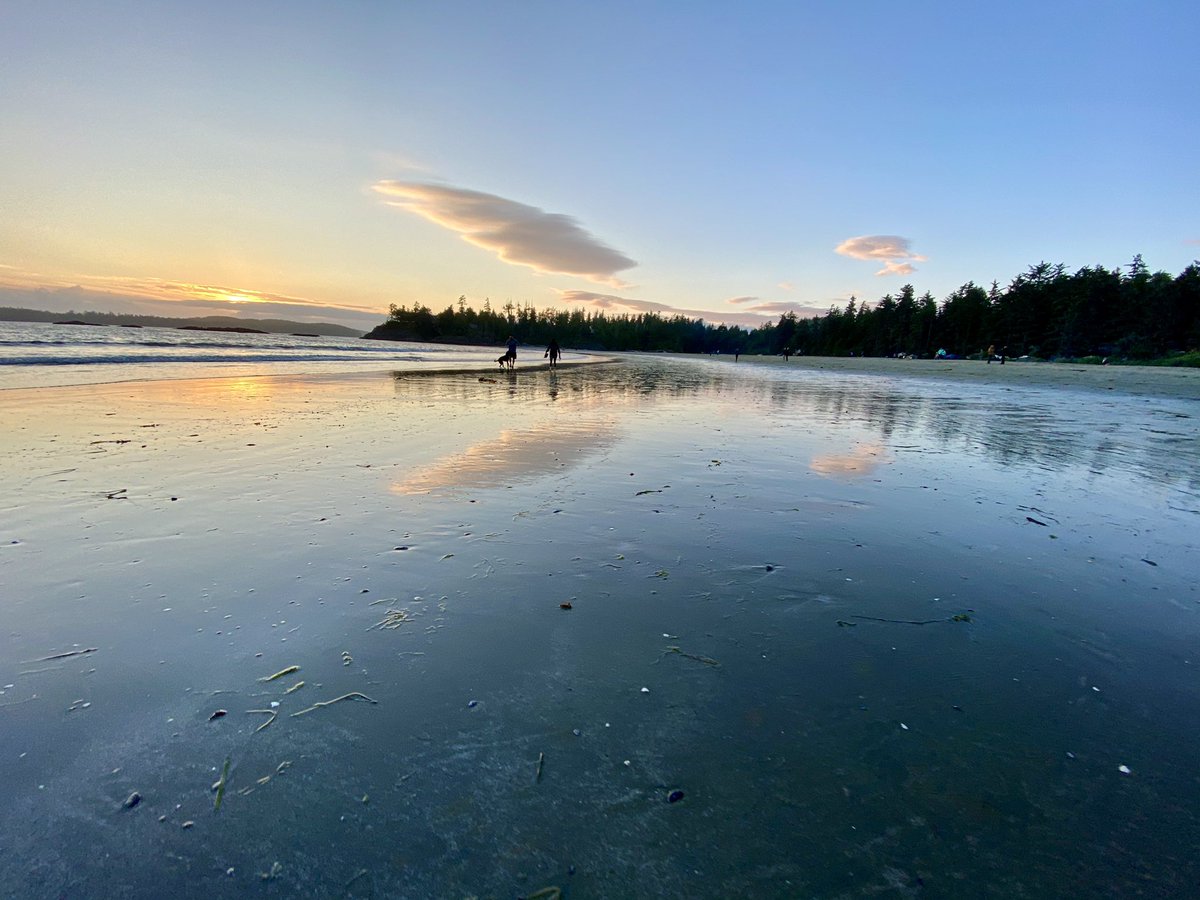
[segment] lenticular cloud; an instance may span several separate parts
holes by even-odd
[[[494,252],[504,261],[529,267],[540,272],[582,276],[598,283],[622,286],[615,273],[636,266],[635,261],[598,240],[570,216],[546,212],[538,208],[487,193],[449,186],[388,180],[376,183],[373,190],[387,198],[388,203],[419,215],[459,234],[468,242]]]
[[[884,260],[884,267],[876,275],[900,274],[905,275],[914,272],[915,268],[904,260],[923,261],[927,258],[911,252],[909,239],[893,235],[868,235],[850,238],[838,245],[836,252],[842,255],[864,260]]]

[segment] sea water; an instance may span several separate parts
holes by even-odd
[[[151,327],[98,326],[0,322],[0,389],[139,380],[346,372],[385,369],[460,368],[495,364],[496,349],[480,347],[368,340],[362,338],[270,333],[266,334]]]

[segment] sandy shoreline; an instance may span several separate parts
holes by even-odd
[[[1200,369],[1179,367],[1135,366],[1107,366],[1010,360],[1004,365],[972,360],[932,360],[793,356],[785,362],[782,357],[742,356],[736,364],[793,367],[797,369],[838,373],[931,379],[972,384],[1010,385],[1032,387],[1060,387],[1075,390],[1102,391],[1119,391],[1132,394],[1200,400]],[[707,357],[717,362],[735,364],[730,355]]]

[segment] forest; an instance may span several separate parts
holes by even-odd
[[[1200,262],[1194,262],[1177,276],[1149,270],[1139,255],[1125,268],[1086,267],[1069,274],[1063,264],[1038,263],[1001,288],[995,281],[988,289],[969,281],[939,302],[928,292],[918,297],[912,284],[871,304],[852,297],[845,307],[832,306],[825,315],[807,319],[785,312],[777,322],[750,329],[655,313],[615,314],[518,306],[510,302],[496,311],[486,299],[477,312],[464,297],[438,314],[419,302],[410,307],[391,305],[389,319],[366,337],[382,339],[482,344],[500,344],[512,333],[524,344],[544,345],[554,336],[563,346],[582,349],[718,353],[934,357],[940,350],[953,357],[980,357],[990,345],[1010,356],[1049,360],[1161,362],[1200,366]]]

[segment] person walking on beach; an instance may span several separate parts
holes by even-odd
[[[990,344],[987,349],[986,353],[987,363],[990,365],[995,355],[995,348],[994,344]]]
[[[511,367],[515,364],[517,353],[517,340],[511,333],[507,340],[507,357],[509,361],[509,367]]]
[[[549,342],[544,356],[549,359],[551,369],[557,368],[557,362],[561,354],[561,350],[556,338],[552,337]]]

